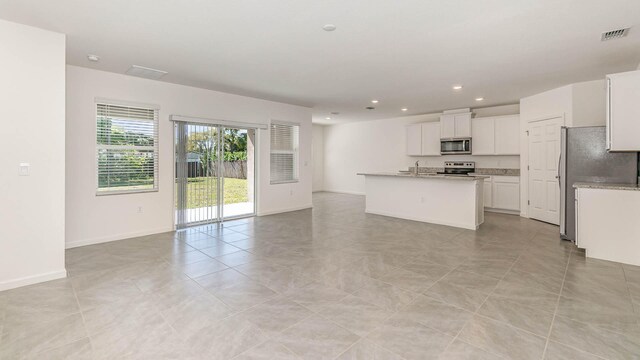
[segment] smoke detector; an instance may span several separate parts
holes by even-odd
[[[336,25],[332,24],[326,24],[321,28],[324,30],[328,32],[331,32],[337,29]]]
[[[601,41],[606,41],[623,37],[627,36],[630,29],[631,28],[621,28],[623,29],[618,29],[612,30],[605,32],[602,33],[601,37]]]
[[[165,71],[154,69],[136,65],[132,65],[126,72],[127,75],[130,75],[149,79],[158,80],[168,73]]]

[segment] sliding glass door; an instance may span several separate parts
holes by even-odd
[[[175,161],[176,165],[175,180],[176,209],[175,218],[177,228],[222,221],[226,219],[255,215],[255,129],[227,128],[217,125],[175,122]]]

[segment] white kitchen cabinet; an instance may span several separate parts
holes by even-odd
[[[513,115],[511,116],[506,116],[496,117],[494,126],[495,132],[495,155],[520,155],[520,124],[519,115]]]
[[[467,137],[471,137],[471,113],[464,114],[454,114],[455,132],[455,138]]]
[[[484,118],[476,118],[472,120],[472,154],[475,155],[491,155],[495,154],[495,119],[492,117],[486,117]]]
[[[583,188],[576,189],[576,246],[585,249],[586,257],[618,262],[640,266],[640,241],[637,240],[640,233],[640,222],[638,222],[638,213],[640,213],[640,192],[629,185],[629,190],[615,189]]]
[[[454,138],[455,136],[455,119],[454,115],[442,115],[440,118],[441,138]]]
[[[440,117],[441,131],[441,138],[456,138],[471,137],[471,112],[466,112],[464,113],[460,113],[444,114]]]
[[[440,156],[440,122],[430,122],[428,123],[422,123],[421,131],[422,151],[422,156]]]
[[[520,176],[491,176],[491,179],[485,179],[485,207],[490,210],[493,209],[503,211],[515,212],[520,210],[520,193],[519,188]]]
[[[489,208],[493,207],[492,202],[492,182],[491,178],[486,178],[488,179],[485,179],[483,184],[484,188],[483,190],[484,200],[484,207],[488,207]]]
[[[519,127],[520,129],[519,115],[501,116],[476,118],[472,120],[472,151],[473,155],[519,155],[520,151],[520,140]]]
[[[640,94],[640,70],[629,72],[607,75],[607,107],[606,111],[607,147],[610,151],[640,151],[640,108],[639,104]]]
[[[412,124],[407,126],[406,127],[406,149],[407,155],[414,156],[422,156],[422,124]]]

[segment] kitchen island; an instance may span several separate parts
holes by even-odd
[[[365,177],[366,213],[374,214],[475,230],[484,222],[483,183],[488,176],[458,176],[429,174],[417,175],[409,173],[357,173]]]

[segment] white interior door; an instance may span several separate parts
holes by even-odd
[[[563,118],[559,117],[540,121],[529,123],[529,216],[535,219],[558,225],[560,221],[560,195],[558,177],[558,169],[560,153],[561,127],[565,123]]]

